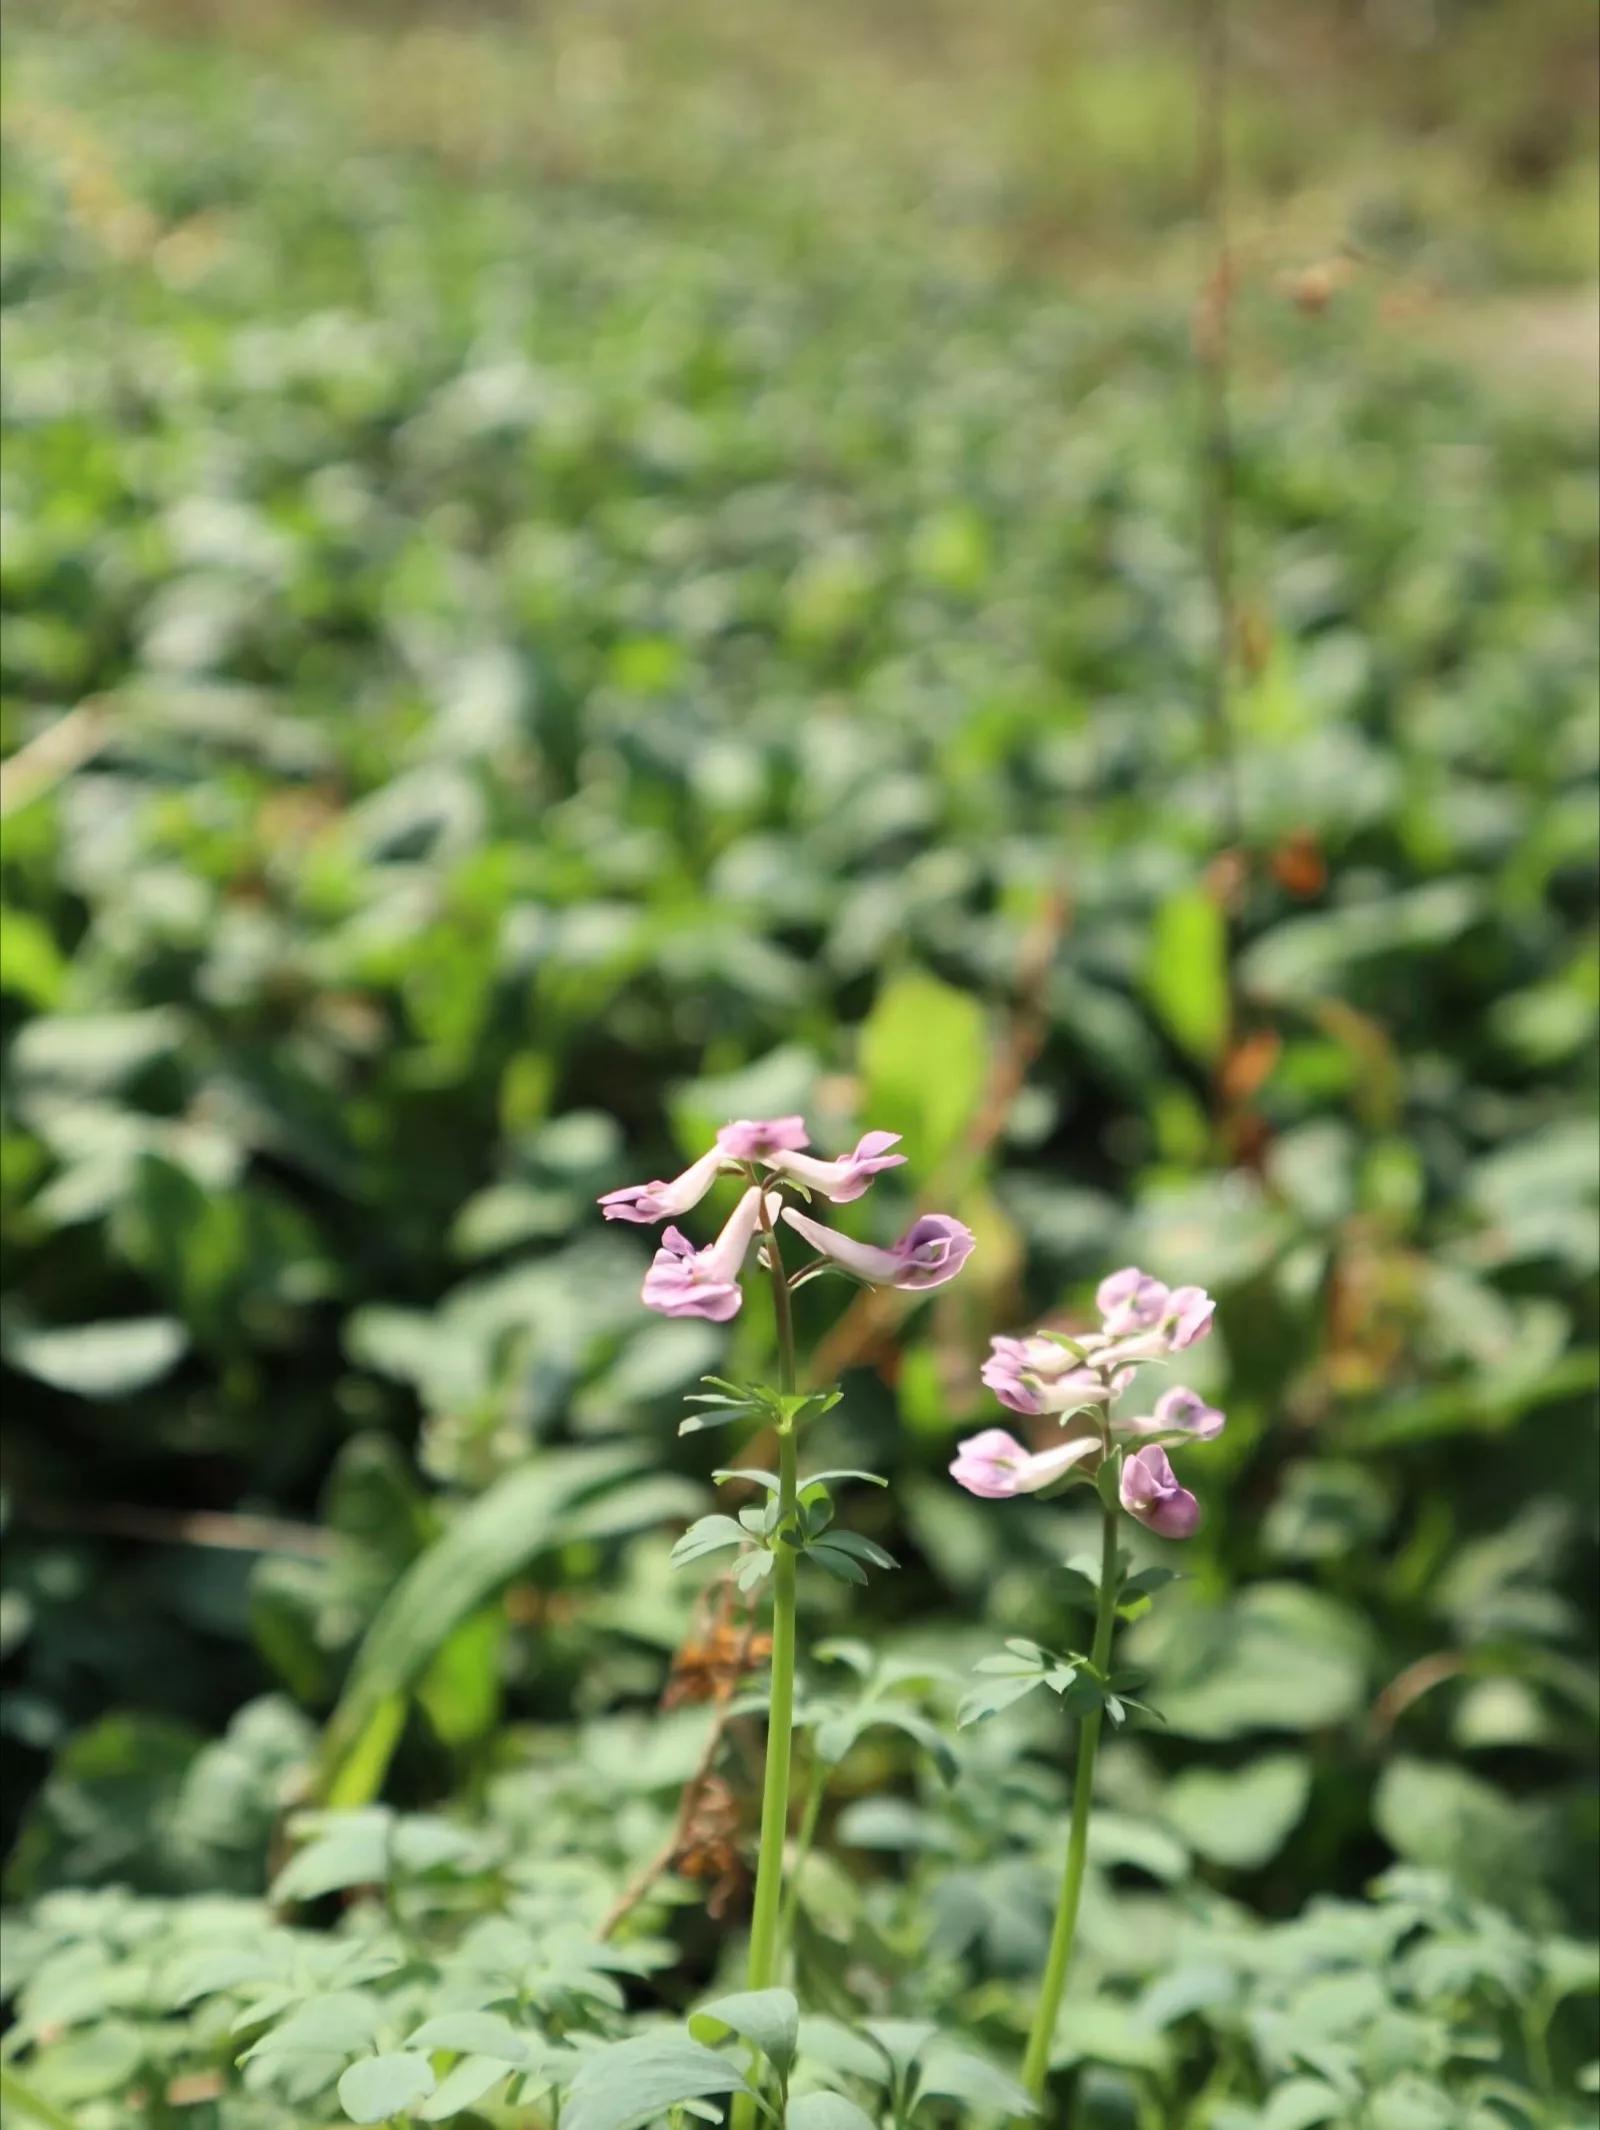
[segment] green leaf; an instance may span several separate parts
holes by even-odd
[[[1045,1683],[1045,1673],[1040,1669],[1018,1677],[996,1678],[973,1687],[962,1699],[957,1712],[957,1728],[965,1728],[1002,1711]]]
[[[861,1111],[877,1128],[900,1132],[912,1175],[926,1178],[957,1145],[976,1112],[987,1078],[989,1045],[985,1015],[976,1000],[929,975],[913,971],[891,978],[881,988],[861,1032],[859,1055],[863,1086]]]
[[[1097,1575],[1070,1563],[1060,1571],[1053,1585],[1053,1593],[1072,1609],[1092,1614],[1098,1611],[1099,1589]]]
[[[585,1532],[594,1537],[613,1535],[655,1520],[663,1498],[631,1487],[612,1494],[607,1490],[634,1474],[637,1460],[631,1447],[547,1451],[497,1483],[461,1513],[446,1532],[398,1581],[365,1635],[340,1700],[325,1730],[320,1763],[322,1794],[328,1794],[384,1700],[411,1690],[452,1631],[539,1553]],[[381,1778],[384,1755],[364,1774],[362,1788],[371,1796]]]
[[[1377,1832],[1407,1861],[1446,1870],[1487,1895],[1509,1874],[1515,1876],[1525,1869],[1529,1829],[1527,1816],[1513,1801],[1471,1770],[1453,1765],[1401,1757],[1384,1768],[1374,1793],[1372,1815]]]
[[[824,1489],[818,1488],[800,1498],[798,1524],[802,1539],[808,1541],[816,1539],[834,1520],[834,1506],[831,1495]]]
[[[79,2130],[71,2118],[37,2093],[14,2069],[0,2064],[0,2101],[17,2110],[25,2120],[38,2126],[38,2130]]]
[[[446,2050],[495,2058],[506,2064],[520,2064],[528,2060],[529,2051],[526,2039],[501,2014],[483,2011],[448,2012],[428,2019],[407,2038],[406,2049],[419,2051]]]
[[[1176,892],[1162,905],[1155,919],[1145,973],[1145,988],[1152,1004],[1176,1042],[1204,1064],[1217,1060],[1227,1040],[1231,1020],[1226,920],[1216,899],[1196,886]]]
[[[439,2081],[432,2095],[423,2102],[416,2112],[422,2121],[445,2121],[472,2106],[513,2073],[513,2067],[500,2057],[468,2055],[461,2058]]]
[[[974,1667],[975,1673],[988,1676],[1011,1677],[1043,1676],[1050,1663],[1048,1654],[1034,1645],[1014,1642],[1008,1644],[1005,1652],[995,1652],[979,1660]]]
[[[53,2041],[38,2064],[39,2076],[47,2076],[52,2097],[66,2102],[93,2102],[125,2093],[147,2061],[148,2036],[126,2019],[109,2017]]]
[[[873,2121],[857,2103],[835,2093],[815,2093],[789,2100],[787,2112],[787,2130],[876,2130]]]
[[[271,2090],[292,2103],[304,2104],[318,2098],[341,2075],[352,2056],[372,2045],[381,2015],[375,1998],[361,1990],[335,1990],[310,2000],[268,2029],[241,2057],[249,2090]]]
[[[153,1007],[146,1010],[38,1017],[20,1030],[12,1046],[10,1073],[17,1082],[31,1082],[81,1093],[107,1093],[129,1081],[153,1063],[169,1056],[189,1039],[193,1025],[188,1015],[172,1007]]]
[[[1167,1587],[1173,1583],[1184,1579],[1182,1572],[1162,1565],[1151,1565],[1125,1577],[1121,1585],[1121,1594],[1125,1595],[1147,1596]]]
[[[1146,2025],[1128,2002],[1108,1997],[1073,1996],[1070,1992],[1059,2019],[1051,2063],[1062,2066],[1091,2061],[1132,2070],[1160,2072],[1169,2056],[1168,2046],[1161,2035]]]
[[[832,1577],[843,1582],[864,1586],[868,1580],[866,1573],[849,1551],[840,1548],[828,1539],[814,1542],[806,1548],[806,1557],[814,1562]]]
[[[1231,1771],[1192,1769],[1177,1776],[1167,1787],[1162,1798],[1162,1812],[1195,1851],[1209,1861],[1233,1869],[1258,1870],[1276,1855],[1304,1812],[1310,1790],[1310,1762],[1301,1754],[1269,1754]]]
[[[861,2021],[861,2029],[874,2044],[884,2051],[897,2073],[903,2077],[916,2067],[931,2044],[938,2039],[939,2029],[933,2022],[924,2020],[879,2018]]]
[[[385,1772],[405,1728],[407,1705],[405,1694],[394,1692],[373,1703],[326,1784],[323,1800],[331,1807],[354,1810],[364,1804],[381,1790]]]
[[[889,1553],[875,1542],[855,1532],[833,1528],[823,1544],[840,1550],[869,1565],[891,1570],[899,1565]]]
[[[790,1990],[776,1988],[736,1994],[699,2008],[689,2019],[690,2031],[697,2039],[713,2041],[730,2031],[759,2050],[772,2064],[782,2080],[786,2081],[793,2067],[798,2037],[798,2004]]]
[[[641,2130],[663,2111],[682,2101],[750,2091],[744,2079],[725,2057],[687,2038],[646,2033],[609,2046],[586,2058],[572,2082],[562,2120],[564,2130]]]
[[[889,2082],[894,2067],[882,2043],[869,2039],[856,2029],[828,2016],[809,2015],[802,2018],[800,2032],[801,2053],[807,2065],[821,2065],[832,2071],[884,2086]]]
[[[12,1325],[0,1332],[0,1345],[10,1366],[58,1390],[89,1399],[117,1399],[133,1395],[168,1375],[189,1347],[188,1331],[176,1317],[152,1316],[52,1330],[28,1330]]]
[[[47,925],[29,910],[0,905],[0,990],[28,1001],[32,1005],[46,1009],[58,1003],[70,965],[61,954]]]
[[[338,2097],[347,2116],[358,2124],[382,2123],[433,2093],[436,2078],[426,2055],[395,2051],[364,2059],[350,2066],[338,2080]]]
[[[1275,2088],[1268,2098],[1260,2118],[1262,2130],[1312,2130],[1314,2126],[1347,2118],[1347,2101],[1336,2089],[1319,2079],[1296,2077]]]
[[[1370,962],[1389,958],[1404,961],[1454,944],[1484,910],[1485,888],[1476,881],[1446,879],[1323,913],[1287,919],[1256,940],[1241,957],[1240,973],[1250,990],[1272,1000],[1302,1000],[1330,992],[1338,995],[1354,970]]]
[[[919,2096],[955,2099],[982,2110],[1013,2117],[1039,2114],[1039,2106],[1015,2080],[982,2058],[940,2042],[919,2065],[916,2087]]]
[[[868,1726],[885,1726],[899,1730],[928,1752],[943,1780],[953,1785],[959,1773],[957,1758],[950,1742],[930,1719],[915,1711],[880,1702],[867,1709]]]
[[[1369,1632],[1364,1622],[1334,1598],[1298,1585],[1276,1582],[1254,1584],[1218,1607],[1193,1601],[1160,1607],[1134,1628],[1128,1639],[1128,1655],[1152,1673],[1163,1713],[1174,1733],[1220,1741],[1262,1730],[1310,1731],[1343,1721],[1363,1704],[1371,1661]]]
[[[461,1622],[438,1650],[418,1681],[417,1695],[436,1737],[447,1746],[460,1750],[489,1735],[500,1711],[500,1666],[507,1625],[503,1607],[491,1602]]]
[[[1407,2074],[1391,2082],[1372,2095],[1367,2107],[1367,2120],[1373,2130],[1459,2130],[1459,2105],[1455,2097],[1430,2081]],[[1531,2094],[1524,2111],[1530,2121],[1537,2120]],[[1485,2109],[1486,2123],[1502,2121]]]
[[[712,1514],[701,1518],[676,1541],[669,1557],[669,1565],[676,1569],[729,1546],[742,1546],[748,1541],[745,1527],[735,1518],[722,1514]]]
[[[679,1423],[677,1432],[680,1438],[747,1420],[762,1417],[763,1408],[752,1404],[725,1405],[719,1402],[709,1405],[704,1412],[686,1415]]]
[[[757,1549],[748,1553],[739,1561],[735,1570],[735,1580],[740,1591],[747,1594],[772,1572],[775,1556],[771,1550]]]
[[[386,1884],[391,1876],[394,1821],[388,1811],[352,1811],[291,1858],[272,1884],[272,1898],[280,1904],[314,1900],[328,1893],[357,1886]]]

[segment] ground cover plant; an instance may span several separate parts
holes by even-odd
[[[767,33],[675,6],[372,21],[310,9],[10,11],[0,273],[0,931],[5,1906],[0,2105],[45,2130],[310,2130],[354,2120],[597,2130],[784,2116],[794,2130],[973,2130],[1024,2119],[1081,2130],[1506,2130],[1591,2123],[1596,2075],[1596,802],[1594,413],[1546,364],[1551,310],[1592,268],[1588,28],[1557,7],[1350,19],[1237,7],[1228,717],[1218,726],[1193,306],[1213,245],[1172,138],[1195,117],[1196,52],[1173,20],[825,12]],[[1182,1342],[1113,1397],[1100,1339]],[[1314,49],[1318,95],[1296,126],[1283,95]]]

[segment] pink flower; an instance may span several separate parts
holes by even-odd
[[[1209,1334],[1216,1305],[1212,1298],[1197,1286],[1181,1286],[1168,1293],[1163,1322],[1172,1351],[1185,1350]]]
[[[1119,1429],[1137,1433],[1181,1432],[1199,1440],[1211,1440],[1221,1433],[1225,1424],[1225,1415],[1218,1409],[1210,1407],[1196,1392],[1180,1386],[1173,1386],[1163,1393],[1156,1402],[1153,1413],[1115,1422]]]
[[[753,1186],[742,1197],[714,1243],[698,1250],[674,1227],[667,1228],[643,1283],[642,1298],[646,1305],[672,1318],[697,1317],[724,1323],[738,1313],[742,1302],[739,1274],[760,1219],[761,1191]],[[768,1200],[769,1218],[777,1203],[775,1196]]]
[[[1104,1332],[1113,1339],[1133,1332],[1153,1330],[1161,1323],[1168,1300],[1168,1288],[1136,1267],[1127,1267],[1102,1280],[1096,1292],[1096,1302],[1102,1316]]]
[[[625,1187],[602,1196],[599,1201],[605,1219],[645,1224],[676,1217],[693,1208],[713,1185],[724,1163],[725,1155],[715,1146],[674,1179]]]
[[[809,1142],[803,1119],[797,1114],[776,1119],[762,1121],[736,1120],[723,1126],[717,1135],[717,1146],[725,1157],[741,1162],[768,1161],[776,1154],[804,1149]]]
[[[1200,1520],[1198,1499],[1179,1484],[1164,1450],[1152,1444],[1125,1458],[1118,1487],[1122,1505],[1133,1517],[1163,1537],[1182,1539],[1192,1535]]]
[[[1203,1289],[1192,1285],[1170,1289],[1136,1267],[1127,1267],[1102,1281],[1095,1296],[1103,1317],[1102,1330],[1081,1343],[1100,1348],[1103,1362],[1114,1354],[1127,1362],[1159,1358],[1170,1352],[1188,1349],[1209,1333],[1216,1304]]]
[[[982,1380],[1008,1408],[1024,1414],[1066,1413],[1109,1400],[1113,1388],[1100,1373],[1083,1365],[1069,1348],[1046,1336],[1036,1335],[1024,1338],[996,1337],[991,1341],[991,1352],[981,1369]]]
[[[1031,1453],[1004,1429],[989,1429],[958,1444],[958,1453],[948,1469],[959,1485],[981,1498],[1000,1499],[1038,1491],[1102,1448],[1095,1436],[1066,1442],[1043,1452]]]
[[[863,1196],[875,1174],[904,1162],[906,1157],[886,1151],[899,1142],[900,1134],[876,1131],[863,1135],[853,1150],[828,1163],[803,1153],[784,1151],[769,1157],[766,1165],[781,1174],[791,1177],[832,1202],[849,1202]]]
[[[819,1224],[791,1207],[784,1207],[782,1218],[817,1250],[865,1283],[914,1290],[936,1287],[957,1276],[974,1246],[974,1236],[965,1225],[948,1215],[922,1214],[891,1248],[884,1249],[857,1242]]]

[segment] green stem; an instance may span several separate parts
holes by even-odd
[[[1051,2046],[1069,1971],[1084,1877],[1096,1755],[1103,1718],[1103,1707],[1098,1703],[1083,1717],[1079,1730],[1072,1813],[1061,1892],[1035,2016],[1024,2061],[1022,2083],[1034,2098],[1043,2100],[1048,2082]],[[1108,1668],[1116,1615],[1117,1511],[1105,1504],[1099,1598],[1091,1655],[1092,1664],[1103,1678]]]
[[[788,1823],[796,1637],[796,1551],[780,1537],[775,1547],[771,1579],[773,1596],[771,1680],[759,1851],[752,1917],[746,1987],[754,1991],[774,1986],[779,1957],[784,1855]],[[789,1293],[779,1242],[762,1199],[761,1221],[773,1293],[781,1387],[787,1395],[795,1390],[794,1335]],[[778,1532],[786,1530],[797,1516],[797,1447],[792,1418],[779,1430]],[[742,2095],[735,2105],[733,2120],[736,2130],[747,2130],[754,2121],[754,2105]]]
[[[779,1962],[783,1962],[791,1945],[798,1899],[799,1877],[813,1846],[825,1790],[827,1770],[822,1762],[813,1757],[806,1797],[794,1846],[792,1865],[782,1905],[779,1929]]]
[[[797,1557],[793,1548],[780,1540],[774,1551],[771,1683],[759,1854],[752,1919],[747,1987],[753,1990],[771,1987],[775,1979],[785,1840],[787,1831],[796,1632],[795,1601]],[[792,1427],[779,1434],[780,1526],[794,1512],[796,1492],[796,1447]]]
[[[1554,2094],[1555,2087],[1549,2042],[1549,2029],[1555,2007],[1555,2000],[1543,1995],[1527,2005],[1522,2014],[1522,2027],[1530,2066],[1537,2085],[1543,2094]]]

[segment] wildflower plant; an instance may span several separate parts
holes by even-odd
[[[1216,1307],[1198,1286],[1169,1287],[1138,1268],[1129,1266],[1104,1279],[1096,1292],[1100,1327],[1079,1337],[1051,1330],[994,1339],[981,1378],[1009,1410],[1035,1419],[1053,1417],[1065,1432],[1062,1441],[1032,1450],[1003,1428],[989,1428],[962,1442],[949,1470],[959,1485],[981,1498],[998,1500],[1092,1482],[1103,1510],[1100,1561],[1072,1562],[1067,1571],[1094,1608],[1094,1631],[1088,1653],[1052,1652],[1018,1639],[978,1665],[981,1682],[962,1704],[964,1724],[989,1716],[1045,1685],[1079,1721],[1072,1805],[1063,1877],[1023,2069],[1023,2084],[1036,2099],[1045,2093],[1055,2029],[1070,1967],[1086,1863],[1096,1755],[1104,1719],[1120,1726],[1131,1713],[1155,1715],[1130,1693],[1140,1676],[1111,1669],[1117,1615],[1174,1578],[1174,1571],[1160,1565],[1136,1571],[1117,1543],[1123,1512],[1163,1538],[1185,1540],[1198,1528],[1201,1506],[1172,1470],[1168,1449],[1216,1438],[1226,1417],[1190,1388],[1169,1385],[1143,1411],[1144,1395],[1132,1396],[1143,1367],[1167,1363],[1209,1335]]]
[[[785,1907],[783,1877],[794,1722],[797,1570],[803,1560],[846,1583],[865,1584],[869,1568],[893,1568],[893,1558],[871,1540],[834,1526],[833,1488],[847,1479],[882,1485],[879,1475],[850,1469],[800,1474],[798,1440],[802,1426],[839,1402],[838,1388],[801,1389],[791,1298],[797,1288],[833,1271],[864,1285],[923,1292],[956,1278],[975,1245],[971,1230],[949,1214],[923,1213],[886,1249],[851,1239],[797,1208],[792,1198],[847,1203],[862,1197],[878,1174],[904,1164],[896,1134],[872,1130],[832,1161],[813,1156],[803,1118],[793,1115],[770,1120],[736,1120],[723,1126],[712,1145],[678,1176],[608,1192],[599,1202],[606,1219],[647,1225],[691,1213],[722,1176],[743,1177],[747,1187],[713,1242],[698,1247],[675,1225],[666,1226],[641,1288],[644,1304],[666,1315],[726,1323],[741,1311],[752,1251],[771,1293],[778,1379],[776,1384],[709,1378],[682,1433],[746,1422],[770,1429],[777,1443],[776,1469],[724,1468],[714,1478],[759,1487],[765,1498],[735,1515],[710,1514],[689,1527],[673,1551],[677,1566],[736,1548],[735,1579],[746,1594],[770,1584],[772,1603],[770,1690],[758,1857],[748,1958],[747,1991],[768,1992],[779,1980]],[[785,1229],[812,1253],[791,1269],[784,1252]]]

